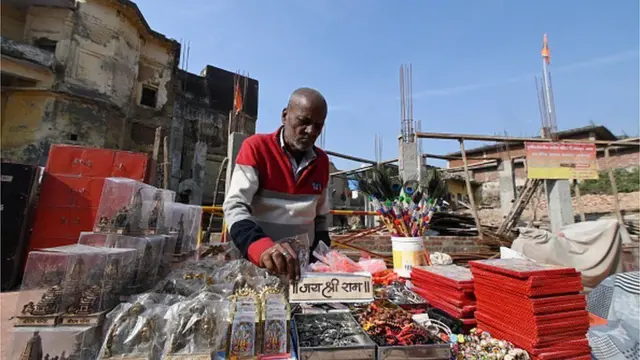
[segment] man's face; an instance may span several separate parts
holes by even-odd
[[[293,151],[305,152],[312,148],[323,128],[326,116],[326,105],[318,103],[317,104],[305,98],[301,98],[296,101],[291,102],[287,108],[283,109],[282,115],[282,119],[284,127],[284,136],[286,144],[291,147]]]

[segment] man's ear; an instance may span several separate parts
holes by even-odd
[[[283,125],[285,122],[285,121],[287,114],[287,108],[285,108],[287,107],[283,108],[282,113],[282,120],[281,118]]]

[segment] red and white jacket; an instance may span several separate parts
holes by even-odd
[[[243,255],[255,264],[259,263],[260,255],[279,239],[307,233],[312,244],[312,251],[320,240],[330,245],[328,230],[328,217],[330,209],[328,189],[330,167],[327,154],[316,146],[309,152],[298,168],[294,169],[293,160],[284,147],[281,128],[272,134],[258,134],[248,137],[241,146],[236,162],[223,206],[225,219],[233,242]]]

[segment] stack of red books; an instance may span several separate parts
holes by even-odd
[[[475,314],[478,326],[481,330],[488,331],[493,337],[510,341],[515,345],[528,351],[534,359],[554,360],[577,359],[591,359],[591,350],[586,336],[589,326],[589,321],[585,296],[579,292],[583,289],[579,272],[572,268],[538,263],[522,259],[496,259],[470,262],[474,281],[477,310]]]
[[[474,294],[474,283],[472,274],[469,269],[455,265],[436,265],[432,266],[422,266],[413,268],[411,274],[412,290],[429,302],[431,306],[439,309],[445,312],[451,316],[462,321],[464,327],[469,329],[476,326],[476,322],[474,318],[474,313],[476,309],[476,300]]]

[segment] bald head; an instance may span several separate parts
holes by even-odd
[[[314,89],[310,88],[299,88],[292,93],[289,99],[288,107],[294,106],[298,106],[302,104],[310,104],[314,106],[319,108],[324,109],[326,118],[327,105],[326,101],[323,95],[318,91]]]
[[[284,136],[285,142],[289,150],[293,152],[302,153],[312,148],[317,138],[321,133],[327,113],[327,102],[321,93],[316,90],[309,88],[299,88],[292,93],[286,108],[282,112],[282,120],[284,127]]]

